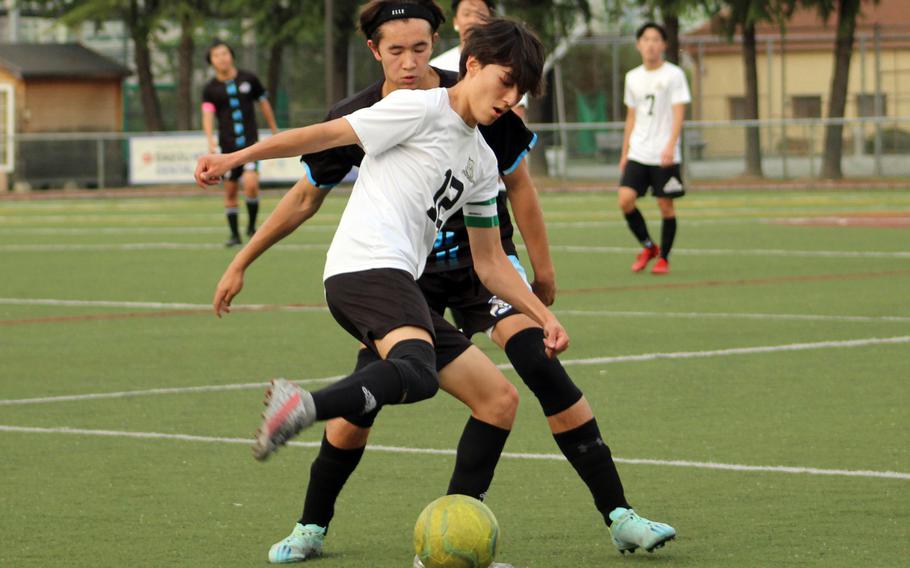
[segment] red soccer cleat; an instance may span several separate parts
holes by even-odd
[[[669,265],[668,260],[664,258],[659,258],[652,269],[652,274],[661,275],[669,273]]]
[[[645,248],[637,257],[631,268],[632,272],[640,272],[646,267],[650,260],[659,256],[660,250],[657,245],[653,245],[649,248]]]

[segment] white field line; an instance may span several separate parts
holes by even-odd
[[[834,258],[910,258],[910,251],[847,251],[764,249],[699,249],[673,248],[673,254],[694,255],[729,256],[759,256],[782,257],[811,257]],[[640,252],[640,247],[579,246],[573,245],[551,245],[550,250],[555,251],[573,253],[582,253],[623,254]]]
[[[910,336],[804,343],[688,352],[653,353],[580,359],[565,359],[560,361],[564,366],[583,365],[605,365],[618,363],[652,361],[666,359],[688,359],[738,355],[762,354],[780,352],[835,348],[845,348],[910,343]],[[237,384],[163,388],[155,389],[72,395],[53,396],[22,399],[0,399],[0,406],[7,406],[132,397],[165,394],[173,394],[261,388],[267,384],[263,382]],[[293,382],[303,383],[334,382],[343,376],[298,380]],[[513,366],[506,364],[500,364],[496,366],[502,370],[510,370]]]
[[[226,250],[223,245],[216,243],[191,243],[158,242],[152,243],[100,244],[10,244],[0,245],[0,252],[87,252],[110,251],[163,250]],[[848,258],[910,258],[910,251],[853,251],[762,249],[696,249],[676,248],[673,253],[687,255],[735,256]],[[640,248],[624,247],[566,245],[551,245],[550,250],[559,252],[593,254],[632,254],[640,252]],[[328,244],[277,244],[273,249],[289,251],[323,251],[328,249]]]
[[[889,471],[826,469],[808,467],[748,465],[684,460],[667,460],[613,457],[615,462],[627,464],[680,467],[729,471],[819,475],[910,480],[910,473]],[[90,436],[221,444],[250,444],[252,440],[241,438],[218,437],[160,433],[69,428],[65,427],[49,428],[0,425],[0,432],[38,434],[61,434]],[[375,445],[369,444],[366,449],[377,452],[451,456],[456,454],[455,449],[441,449]],[[502,457],[507,459],[530,460],[565,461],[564,455],[558,454],[503,452]],[[322,442],[291,441],[286,445],[309,448],[318,448]]]
[[[910,322],[910,316],[866,316],[752,313],[715,312],[608,311],[604,310],[553,310],[556,314],[589,317],[648,317],[690,319],[739,319],[801,321],[877,322]],[[41,298],[0,298],[0,305],[23,305],[125,308],[135,309],[202,310],[211,308],[210,304],[125,301],[90,300],[72,300]],[[329,308],[320,306],[297,306],[270,304],[236,304],[231,308],[236,311],[274,310],[279,311],[327,313]]]
[[[216,250],[223,251],[227,250],[223,244],[217,243],[190,243],[159,242],[155,243],[96,244],[14,244],[0,245],[0,252],[80,252],[113,251],[158,250]],[[274,249],[290,251],[326,251],[330,244],[279,244],[270,248]]]
[[[95,228],[55,227],[36,228],[32,227],[8,228],[0,228],[0,234],[52,235],[86,235],[109,234],[206,234],[210,233],[221,234],[225,232],[225,228],[209,226],[177,226],[173,227],[99,227]],[[305,232],[330,232],[336,229],[336,225],[323,225],[311,224],[299,227],[296,231]],[[787,217],[781,220],[786,221]]]
[[[39,299],[0,298],[0,305],[29,305],[52,306],[81,307],[99,307],[145,309],[192,310],[205,310],[212,309],[212,304],[174,303],[125,301],[83,300]],[[328,313],[328,308],[324,306],[302,306],[259,304],[238,304],[231,307],[234,311],[251,311],[272,309],[280,311]]]
[[[829,315],[791,314],[713,312],[670,312],[583,310],[569,310],[554,310],[555,314],[563,315],[589,317],[647,317],[685,319],[742,319],[765,320],[800,321],[864,322],[910,322],[910,317],[904,316],[863,316]]]

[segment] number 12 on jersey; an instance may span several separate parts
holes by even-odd
[[[427,210],[427,215],[435,224],[437,232],[443,226],[442,213],[452,208],[461,196],[464,190],[464,184],[453,175],[451,169],[446,171],[444,181],[433,197],[434,206]],[[447,192],[450,187],[455,190],[454,196],[450,197]]]

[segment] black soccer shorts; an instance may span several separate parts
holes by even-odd
[[[433,337],[435,344],[437,370],[442,369],[469,348],[472,344],[465,336],[439,314],[430,309],[425,298],[410,273],[398,269],[380,268],[332,276],[325,281],[326,300],[330,311],[338,323],[356,339],[375,352],[374,340],[380,339],[392,330],[405,326],[413,326],[427,330]]]
[[[634,189],[639,197],[643,197],[650,186],[653,197],[659,197],[675,199],[686,195],[682,179],[680,163],[665,167],[657,165],[646,165],[629,159],[621,176],[620,186]]]

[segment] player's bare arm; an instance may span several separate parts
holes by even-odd
[[[218,183],[222,175],[228,171],[243,164],[268,159],[297,156],[336,147],[361,143],[348,121],[342,117],[334,120],[282,132],[265,140],[260,141],[253,145],[228,154],[209,154],[198,159],[195,174],[196,183],[202,188]]]
[[[569,336],[555,316],[528,288],[503,251],[498,227],[484,228],[467,226],[467,230],[474,262],[474,268],[481,281],[491,292],[534,320],[544,329],[546,353],[551,357],[562,352],[568,348]]]
[[[305,178],[297,182],[283,197],[272,213],[262,225],[247,245],[238,252],[218,283],[213,300],[214,310],[219,317],[224,313],[229,313],[231,301],[242,289],[245,270],[260,256],[272,246],[291,233],[318,211],[328,193],[315,187]]]
[[[260,108],[263,116],[273,135],[278,133],[278,129],[274,114],[273,109],[268,99],[264,98],[260,102]]]
[[[548,306],[554,304],[556,293],[556,282],[555,271],[550,254],[547,232],[536,188],[530,175],[526,160],[522,160],[516,169],[502,178],[506,186],[507,194],[517,225],[525,244],[534,274],[532,289],[544,304]]]
[[[675,150],[681,134],[685,111],[685,103],[672,104],[672,111],[673,115],[671,133],[670,138],[666,146],[661,153],[661,165],[665,167],[672,166],[675,162]]]
[[[627,107],[627,114],[624,128],[623,141],[619,166],[621,174],[624,170],[628,159],[628,153],[630,144],[630,140],[635,124],[635,109],[632,107]]]
[[[207,143],[209,153],[215,153],[217,148],[217,144],[213,134],[214,130],[214,111],[204,108],[202,112],[202,124]]]

